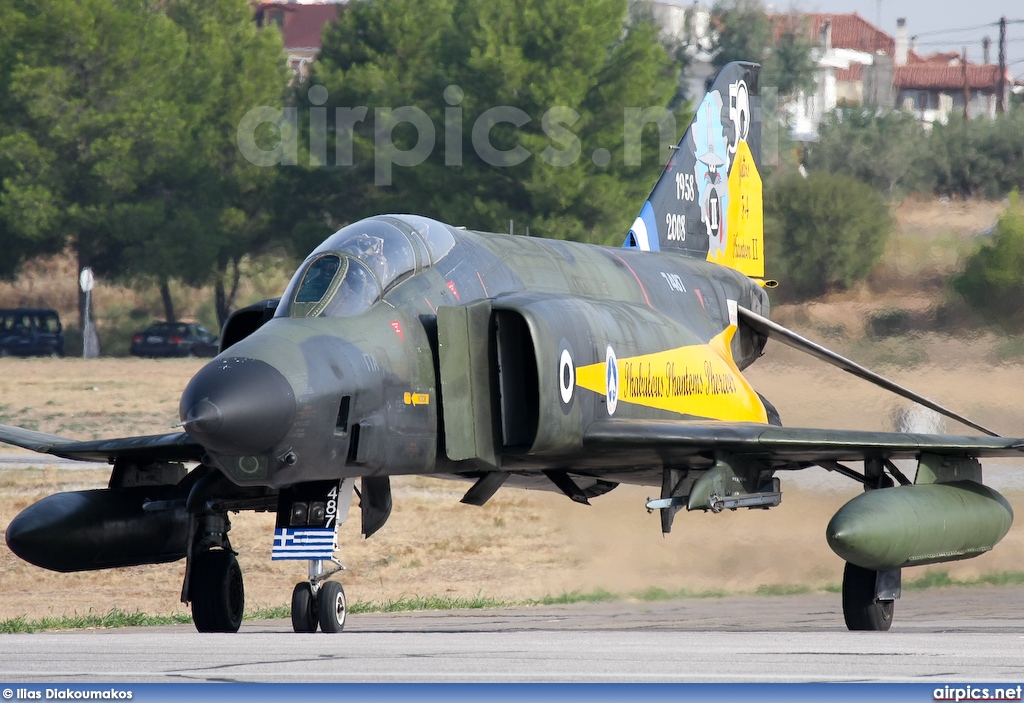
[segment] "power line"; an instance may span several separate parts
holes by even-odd
[[[983,40],[984,37],[973,36],[975,37],[956,38],[945,40],[938,40],[922,42],[915,41],[914,46],[918,48],[923,47],[940,47],[944,46],[957,47],[965,44],[969,45],[973,45]],[[1007,39],[1007,44],[1011,44],[1024,42],[1024,37]]]
[[[961,27],[923,32],[912,35],[916,38],[945,34],[963,32],[971,32],[992,27],[999,27],[1000,21],[995,21],[970,27]],[[1007,19],[1006,24],[1024,24],[1024,19]]]
[[[969,39],[954,39],[938,41],[920,42],[915,42],[914,46],[919,47],[956,46],[956,45],[969,44],[974,44],[982,39],[978,37],[974,37]]]
[[[927,32],[922,32],[915,35],[917,37],[933,36],[934,35],[958,32],[965,32],[974,31],[990,27],[995,27],[999,25],[997,21],[971,27],[961,27],[943,30],[935,30]]]

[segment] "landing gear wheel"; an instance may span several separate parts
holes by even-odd
[[[311,585],[307,582],[300,582],[294,587],[291,603],[291,618],[294,631],[308,633],[317,631],[318,623],[317,598],[313,596]]]
[[[328,633],[340,632],[344,629],[347,613],[347,603],[342,584],[336,581],[326,581],[321,584],[317,596],[317,606],[319,623],[323,632]]]
[[[850,631],[887,631],[891,627],[894,611],[894,600],[879,601],[876,597],[876,580],[878,572],[847,563],[844,572],[842,591],[842,602],[845,623]]]
[[[241,571],[233,552],[222,550],[212,550],[198,553],[193,556],[190,593],[194,624],[199,632],[238,632],[244,611],[244,589]]]

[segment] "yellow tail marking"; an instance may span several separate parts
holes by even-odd
[[[706,344],[690,345],[664,351],[616,360],[619,401],[693,416],[729,421],[767,422],[767,416],[759,397],[743,377],[731,357],[730,344],[737,327],[732,325]],[[576,368],[576,385],[602,395],[607,393],[607,372],[606,361]]]
[[[762,181],[747,143],[740,140],[728,178],[728,204],[726,216],[726,246],[718,256],[714,256],[714,247],[709,251],[708,260],[733,268],[750,277],[764,278],[764,258]]]

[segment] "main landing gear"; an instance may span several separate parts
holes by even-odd
[[[196,554],[193,559],[192,572],[193,586],[191,596],[193,619],[197,630],[201,632],[237,632],[242,621],[244,610],[244,590],[242,574],[234,553],[228,550],[211,550]]]
[[[192,548],[186,564],[186,572],[182,601],[191,603],[194,624],[199,632],[237,632],[243,619],[245,601],[242,573],[227,536],[231,526],[226,513],[210,511],[197,516],[192,523]]]
[[[888,631],[892,623],[895,600],[899,598],[901,587],[901,575],[899,569],[881,572],[871,570],[849,563],[845,566],[842,589],[842,604],[845,623],[850,631]]]

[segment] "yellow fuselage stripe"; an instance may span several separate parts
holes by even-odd
[[[691,345],[649,354],[617,359],[618,401],[693,416],[729,421],[768,422],[765,409],[756,393],[743,377],[731,356],[730,344],[736,328],[731,326],[706,344]],[[607,393],[608,370],[605,361],[575,369],[577,386],[602,395]]]

